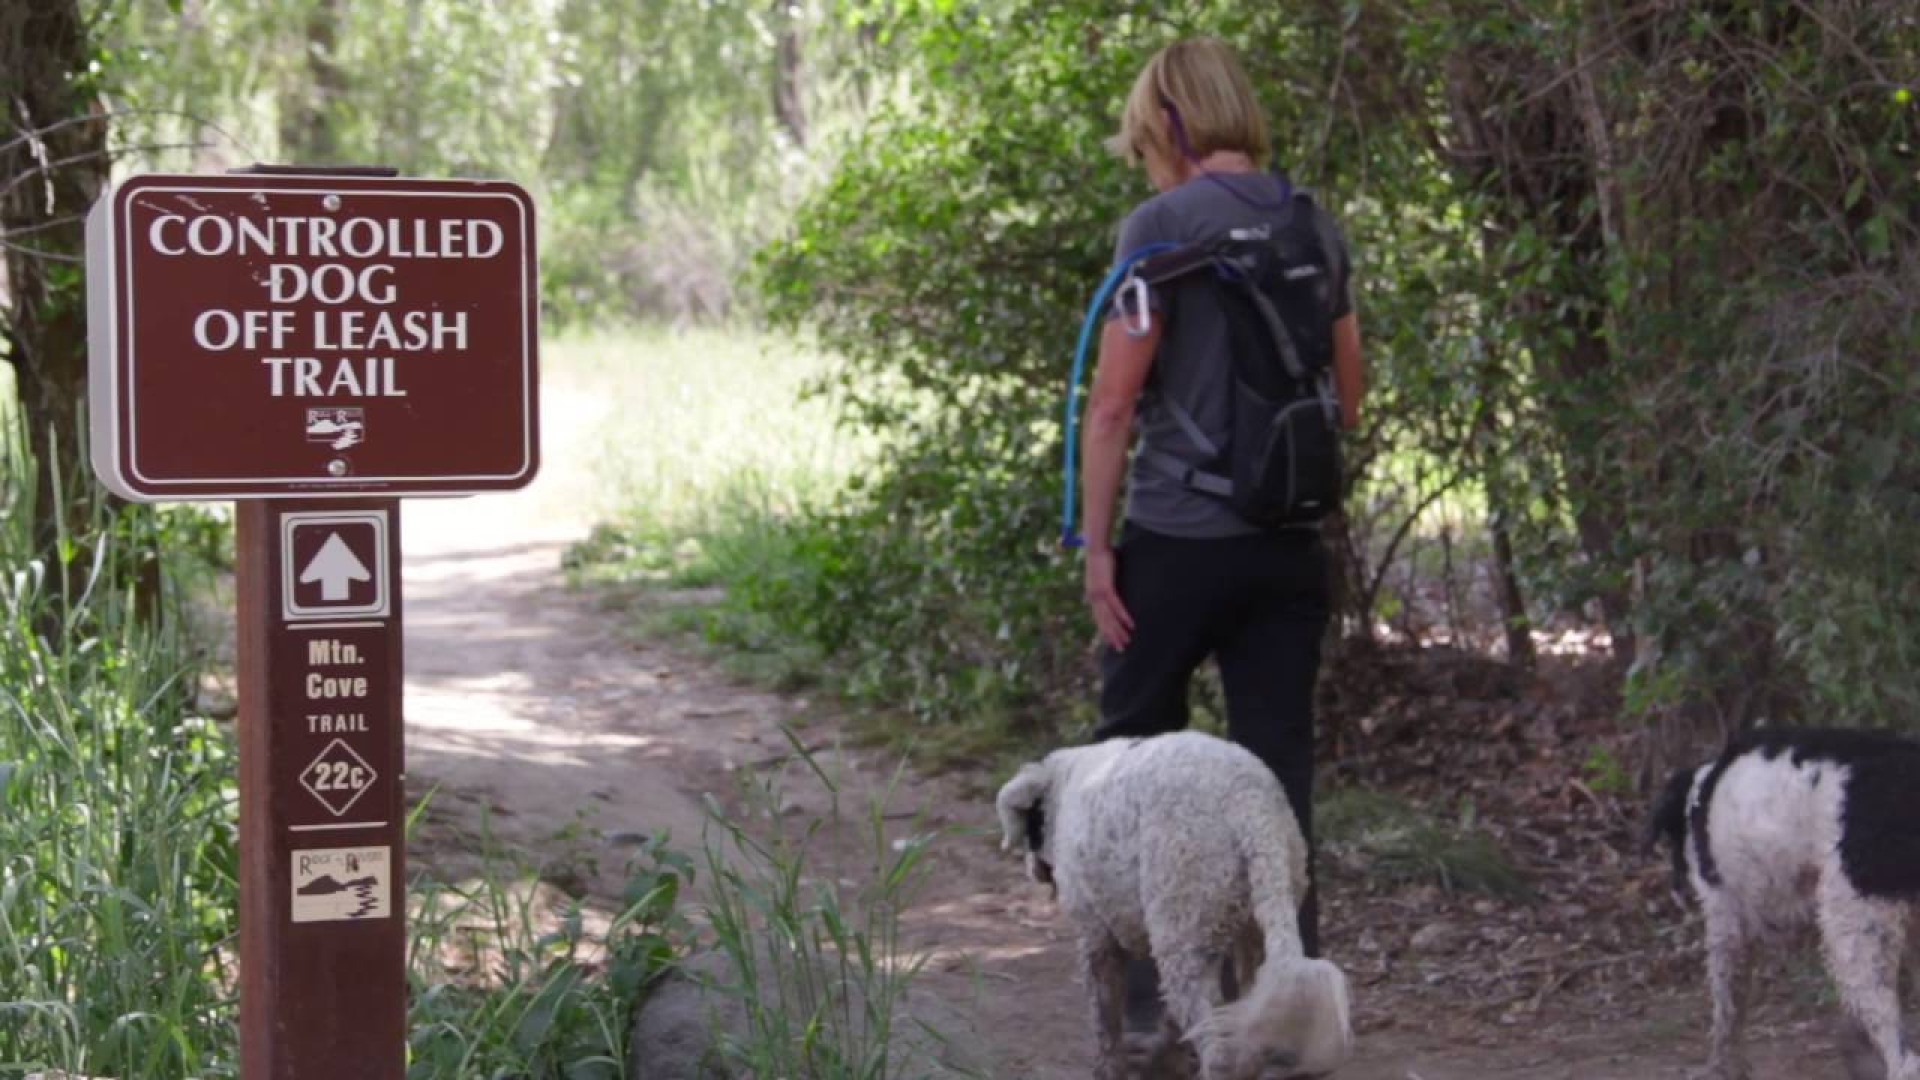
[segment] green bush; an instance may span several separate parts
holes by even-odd
[[[1357,250],[1375,363],[1387,369],[1426,355],[1439,315],[1427,304],[1443,271],[1461,261],[1462,216],[1424,205],[1413,212],[1337,193],[1369,169],[1402,169],[1444,206],[1449,180],[1407,133],[1390,131],[1356,149],[1327,147],[1317,79],[1343,30],[1337,18],[1225,3],[1191,4],[1174,14],[1144,2],[1012,3],[927,8],[904,21],[919,98],[881,110],[828,184],[804,204],[790,231],[760,255],[757,281],[775,325],[811,329],[843,358],[829,381],[851,420],[884,436],[880,468],[804,526],[816,564],[736,586],[851,672],[853,689],[905,704],[924,721],[970,718],[1052,739],[1087,722],[1093,634],[1081,607],[1078,558],[1059,549],[1063,396],[1079,321],[1090,293],[1109,265],[1119,216],[1150,191],[1141,174],[1108,157],[1100,145],[1114,127],[1127,86],[1150,52],[1180,33],[1209,31],[1241,45],[1273,113],[1285,161],[1366,239]],[[1375,400],[1452,401],[1449,415],[1466,413],[1471,388],[1430,373]],[[1432,410],[1390,405],[1382,411],[1451,430]],[[1355,446],[1356,476],[1379,449],[1371,433]]]
[[[1316,833],[1334,855],[1353,861],[1366,880],[1398,884],[1432,884],[1451,892],[1468,892],[1521,900],[1530,895],[1533,887],[1496,840],[1479,827],[1469,806],[1452,823],[1435,817],[1390,794],[1358,787],[1331,791],[1316,806]]]
[[[830,380],[855,421],[886,436],[879,473],[816,516],[817,565],[743,590],[871,685],[929,718],[1000,712],[1038,732],[1060,735],[1084,715],[1086,621],[1077,609],[1077,561],[1054,551],[1062,390],[1081,306],[1110,259],[1114,222],[1147,189],[1098,148],[1148,52],[1180,35],[1207,31],[1241,46],[1287,161],[1348,227],[1374,390],[1352,448],[1353,496],[1335,540],[1348,584],[1369,581],[1428,507],[1452,492],[1502,527],[1534,617],[1565,612],[1605,620],[1632,665],[1625,689],[1644,714],[1734,725],[1818,716],[1850,723],[1910,723],[1920,683],[1920,604],[1913,601],[1920,383],[1914,373],[1920,236],[1912,175],[1917,110],[1908,86],[1920,79],[1920,30],[1889,0],[1824,13],[1649,10],[1597,28],[1588,9],[1551,5],[1523,22],[1507,8],[1302,8],[1008,0],[908,8],[900,24],[919,98],[880,110],[834,176],[759,260],[757,281],[776,325],[813,328],[844,360]],[[1369,633],[1371,592],[1346,589],[1345,629]],[[1603,29],[1621,46],[1580,60]]]

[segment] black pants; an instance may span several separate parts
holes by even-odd
[[[1225,693],[1229,737],[1258,756],[1278,777],[1309,848],[1309,887],[1301,902],[1300,931],[1306,956],[1319,956],[1317,894],[1312,875],[1313,695],[1330,605],[1327,553],[1317,531],[1294,530],[1218,539],[1186,539],[1157,534],[1128,525],[1117,552],[1117,589],[1134,622],[1133,636],[1124,652],[1104,646],[1098,739],[1154,735],[1183,729],[1189,720],[1188,692],[1193,674],[1209,655],[1216,659]],[[1129,999],[1154,991],[1137,964],[1129,979]]]

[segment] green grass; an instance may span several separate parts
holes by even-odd
[[[649,545],[650,570],[697,564],[698,552],[675,547],[754,518],[789,516],[814,500],[831,496],[869,458],[872,443],[837,427],[831,400],[805,396],[810,385],[828,371],[833,358],[805,344],[744,329],[706,328],[685,329],[639,328],[569,334],[545,346],[549,364],[571,389],[589,396],[606,411],[588,438],[598,451],[593,478],[609,511],[609,524]]]
[[[702,911],[732,977],[717,990],[741,1002],[745,1029],[722,1043],[720,1055],[744,1075],[821,1080],[887,1080],[908,1075],[929,1075],[925,1056],[945,1042],[946,1034],[911,1022],[902,1007],[909,987],[929,958],[928,950],[909,947],[902,936],[902,914],[926,879],[934,834],[916,831],[889,843],[884,808],[901,772],[851,819],[844,816],[841,789],[791,730],[782,728],[794,752],[790,763],[803,783],[819,783],[829,797],[827,814],[797,822],[782,813],[784,777],[742,775],[739,794],[746,811],[732,821],[711,803],[705,851],[709,900]],[[820,850],[831,835],[857,824],[865,842],[850,868]],[[769,824],[750,833],[736,821],[763,818]]]
[[[621,906],[609,914],[548,882],[575,876],[566,865],[531,865],[527,856],[505,850],[482,835],[475,872],[459,882],[421,873],[410,885],[408,1080],[461,1080],[472,1077],[564,1078],[568,1080],[616,1080],[627,1075],[633,1005],[686,947],[688,930],[678,905],[682,888],[692,875],[692,864],[655,838],[630,859]]]
[[[0,1073],[46,1068],[117,1077],[233,1076],[235,834],[233,756],[227,732],[192,710],[195,655],[171,601],[149,619],[135,618],[131,584],[139,552],[170,543],[193,546],[172,531],[192,515],[111,514],[95,504],[83,531],[63,537],[50,558],[33,550],[31,478],[18,430],[0,404]]]
[[[750,589],[784,588],[819,564],[804,548],[816,538],[804,527],[806,511],[830,502],[874,458],[875,442],[838,426],[833,401],[808,392],[830,369],[833,358],[801,343],[744,329],[641,329],[573,334],[547,346],[552,365],[569,386],[605,405],[605,416],[586,437],[598,451],[594,470],[602,523],[565,557],[572,580],[633,601],[636,633],[688,635],[710,643],[734,673],[781,690],[807,689],[821,677],[826,660],[805,638],[769,618],[766,597],[747,594]]]
[[[1494,838],[1478,827],[1470,811],[1463,811],[1457,820],[1446,821],[1389,792],[1345,787],[1326,793],[1315,806],[1315,830],[1323,844],[1336,854],[1359,863],[1368,879],[1396,884],[1432,883],[1450,892],[1472,892],[1508,899],[1522,899],[1531,894],[1531,885]]]

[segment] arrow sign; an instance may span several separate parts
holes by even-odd
[[[342,601],[348,599],[350,583],[371,580],[371,573],[355,555],[338,532],[330,534],[319,551],[300,575],[299,580],[302,585],[320,581],[323,601]]]
[[[351,618],[387,618],[391,613],[388,594],[392,560],[387,516],[384,511],[300,511],[282,512],[279,516],[281,555],[279,562],[283,617],[291,621]]]

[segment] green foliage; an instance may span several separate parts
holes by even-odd
[[[794,589],[760,590],[789,626],[924,716],[1006,710],[1044,730],[1070,724],[1089,674],[1073,562],[1050,550],[1061,433],[1056,419],[1080,304],[1109,261],[1114,224],[1145,186],[1098,150],[1130,78],[1150,51],[1184,33],[1211,32],[1241,46],[1295,175],[1320,190],[1352,237],[1373,393],[1354,445],[1347,573],[1372,583],[1433,505],[1456,497],[1503,525],[1536,608],[1603,616],[1635,659],[1629,701],[1735,723],[1800,714],[1880,724],[1913,716],[1920,609],[1905,570],[1920,561],[1914,535],[1916,235],[1913,102],[1894,91],[1920,80],[1914,26],[1890,3],[1767,14],[1647,9],[1608,21],[1586,6],[1516,7],[1273,10],[1200,3],[1172,12],[1122,1],[1005,3],[908,6],[896,21],[918,97],[886,107],[759,265],[758,282],[777,325],[812,328],[845,359],[831,381],[854,419],[886,435],[884,469],[814,521],[819,558]],[[1346,625],[1363,633],[1391,595],[1363,588]]]
[[[614,1080],[626,1076],[634,1004],[673,962],[689,933],[679,908],[682,889],[692,882],[693,866],[656,837],[631,859],[622,908],[604,923],[579,900],[539,886],[513,856],[489,846],[483,849],[480,869],[472,879],[454,884],[423,877],[411,886],[409,1080],[464,1080],[471,1077],[523,1077],[559,1080]]]
[[[1429,883],[1449,891],[1472,892],[1512,899],[1527,898],[1532,887],[1495,839],[1477,826],[1471,806],[1463,806],[1455,822],[1444,821],[1388,793],[1350,787],[1328,793],[1316,806],[1315,829],[1334,856],[1354,862],[1368,880],[1398,883]]]
[[[1629,799],[1634,793],[1634,785],[1630,773],[1611,748],[1603,744],[1595,744],[1589,751],[1582,764],[1582,772],[1594,791]]]
[[[788,824],[781,778],[745,778],[741,793],[749,812],[740,819],[767,818],[772,828],[754,835],[712,806],[706,853],[710,886],[704,914],[733,975],[732,983],[717,988],[743,1004],[747,1029],[721,1046],[730,1064],[753,1076],[809,1077],[824,1080],[883,1080],[927,1073],[927,1064],[900,1053],[903,1034],[941,1039],[941,1033],[909,1028],[900,1004],[930,955],[905,943],[900,917],[927,872],[932,835],[915,833],[889,844],[885,807],[899,778],[872,797],[858,821],[868,843],[848,867],[838,866],[820,832],[843,825],[840,788],[793,731],[782,728],[793,751],[791,763],[807,783],[817,782],[828,797],[829,811],[796,827]],[[859,875],[858,884],[844,887],[838,881],[847,873]]]
[[[121,122],[117,134],[128,156],[141,165],[206,170],[261,161],[390,165],[411,176],[504,176],[528,187],[541,209],[542,286],[549,320],[569,322],[648,315],[713,321],[735,308],[734,282],[750,251],[770,235],[790,203],[815,181],[842,128],[855,123],[869,97],[883,90],[862,74],[870,35],[837,4],[816,0],[774,5],[742,0],[560,0],[554,3],[475,4],[457,0],[272,0],[261,3],[180,5],[163,0],[93,0]],[[770,91],[783,75],[793,82],[795,115],[780,116]]]
[[[173,524],[202,528],[196,519],[112,512],[100,504],[64,519],[88,522],[86,532],[61,537],[55,566],[33,559],[31,471],[15,430],[0,411],[0,853],[0,1071],[63,1069],[79,1075],[232,1077],[232,939],[236,846],[232,746],[224,731],[192,709],[197,668],[173,603],[151,610],[137,594],[138,561],[174,546]]]
[[[1614,356],[1622,409],[1599,427],[1607,445],[1632,447],[1619,456],[1627,526],[1621,552],[1644,581],[1635,621],[1647,643],[1634,678],[1645,681],[1670,672],[1684,700],[1738,723],[1760,718],[1871,725],[1912,724],[1920,697],[1920,611],[1909,568],[1920,564],[1920,470],[1920,382],[1911,359],[1920,340],[1920,220],[1913,182],[1915,115],[1886,85],[1920,79],[1920,36],[1891,6],[1869,4],[1818,21],[1777,14],[1743,21],[1694,14],[1683,37],[1660,53],[1637,52],[1613,69],[1623,115],[1658,115],[1657,88],[1691,84],[1707,103],[1741,119],[1737,127],[1707,131],[1631,128],[1623,179],[1636,194],[1630,234],[1605,263],[1617,307]],[[1681,160],[1695,163],[1683,183],[1667,181]],[[1826,54],[1838,40],[1848,42],[1843,58]]]

